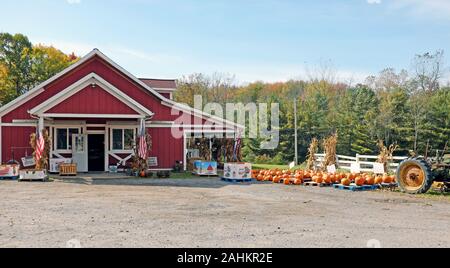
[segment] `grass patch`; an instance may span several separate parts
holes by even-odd
[[[252,164],[252,168],[256,170],[280,169],[282,170],[289,169],[289,166],[287,165],[280,165],[262,164]],[[299,166],[294,167],[294,169],[298,169],[305,168],[305,166],[303,165],[297,165]]]

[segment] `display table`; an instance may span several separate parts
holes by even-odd
[[[0,168],[0,179],[18,179],[19,177],[19,165],[14,164],[12,165],[1,165]]]
[[[217,170],[217,162],[205,161],[195,161],[194,164],[193,174],[199,176],[216,176],[218,175]]]
[[[247,182],[252,181],[252,165],[249,163],[225,163],[224,168],[224,175],[221,180],[232,182]]]

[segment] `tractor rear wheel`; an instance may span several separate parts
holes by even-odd
[[[412,158],[404,161],[400,164],[397,170],[397,179],[400,189],[404,192],[411,194],[420,194],[425,193],[431,188],[434,179],[430,165],[423,159]]]

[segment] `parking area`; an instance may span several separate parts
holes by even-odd
[[[199,178],[195,179],[158,179],[60,180],[42,183],[34,183],[11,181],[0,181],[0,247],[64,247],[73,245],[74,241],[82,247],[365,247],[369,244],[385,247],[450,247],[450,198],[446,196],[413,196],[392,192],[350,192],[343,190],[264,183],[255,183],[240,185],[225,183],[216,178]]]

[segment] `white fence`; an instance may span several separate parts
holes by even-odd
[[[350,171],[351,169],[351,165],[354,163],[358,165],[361,172],[373,172],[373,165],[378,158],[378,156],[366,155],[361,155],[357,154],[356,157],[337,155],[337,162],[338,168],[343,169]],[[392,160],[388,167],[388,172],[395,172],[401,161],[407,159],[407,157],[401,157],[395,156]],[[315,165],[316,168],[321,168],[324,160],[325,154],[316,154],[316,158]]]

